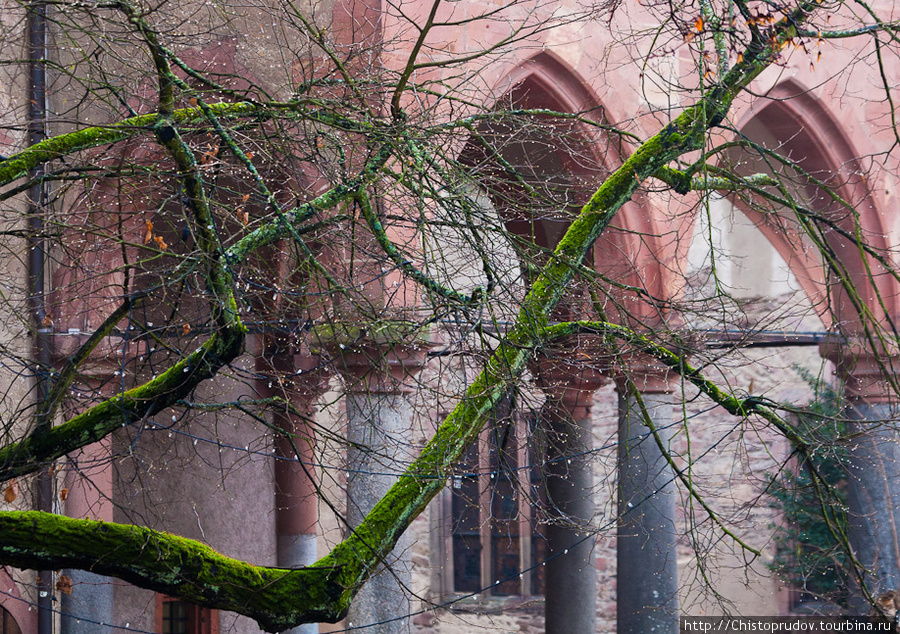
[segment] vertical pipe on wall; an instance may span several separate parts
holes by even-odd
[[[46,252],[44,241],[44,185],[39,179],[43,172],[43,166],[38,166],[28,175],[35,180],[28,193],[29,251],[28,282],[29,304],[34,331],[33,347],[37,403],[43,403],[49,390],[48,374],[51,364],[50,335],[52,330],[45,325],[46,312],[45,299],[45,274]],[[46,35],[47,5],[41,0],[28,4],[26,23],[29,72],[27,138],[28,147],[45,139],[46,100],[47,94],[45,63],[47,48]],[[52,604],[52,571],[40,571],[38,575],[38,634],[52,634],[53,623]],[[42,468],[38,473],[36,503],[38,510],[48,512],[53,511],[53,485],[51,471]],[[37,419],[41,425],[53,424],[41,417],[41,408],[37,409]]]

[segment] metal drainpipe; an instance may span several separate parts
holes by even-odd
[[[29,255],[29,300],[34,329],[34,366],[36,381],[36,397],[39,403],[43,402],[49,391],[49,370],[52,362],[50,337],[53,330],[44,323],[47,314],[45,302],[45,280],[46,250],[43,236],[44,222],[45,187],[43,183],[37,182],[29,188],[28,197],[29,237],[28,243]],[[28,43],[29,73],[29,98],[27,140],[29,147],[45,139],[47,89],[46,82],[45,60],[47,55],[46,26],[47,7],[43,0],[35,0],[28,5],[26,26]],[[53,627],[52,571],[38,571],[38,634],[52,634]],[[53,477],[49,465],[38,472],[36,504],[39,511],[53,512]],[[43,166],[37,166],[28,176],[33,179],[43,175]]]

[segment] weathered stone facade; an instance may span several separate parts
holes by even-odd
[[[700,395],[685,379],[633,348],[628,357],[580,342],[560,352],[540,349],[515,390],[514,448],[498,447],[485,431],[471,470],[461,467],[399,542],[386,568],[367,582],[343,623],[299,626],[294,633],[358,630],[367,634],[499,632],[655,632],[676,634],[678,614],[785,615],[791,610],[789,591],[770,571],[774,528],[781,520],[766,494],[772,476],[791,465],[792,447],[783,434],[762,420],[733,416]],[[448,316],[406,339],[395,331],[418,314],[427,296],[395,266],[359,257],[375,240],[335,241],[316,235],[316,255],[346,285],[341,297],[309,300],[308,314],[287,316],[293,330],[263,321],[248,338],[247,353],[190,395],[198,403],[234,403],[281,396],[295,408],[264,420],[295,435],[289,441],[244,410],[186,418],[174,405],[69,458],[70,472],[60,468],[56,513],[107,521],[136,522],[203,542],[228,556],[283,569],[311,565],[356,528],[417,454],[479,368],[476,355],[438,353],[482,336],[501,337],[530,279],[514,238],[526,236],[543,249],[553,249],[569,221],[565,214],[519,219],[486,191],[472,196],[511,238],[496,239],[500,300],[484,324],[461,335]],[[623,207],[613,227],[590,249],[590,267],[616,283],[603,284],[611,320],[641,331],[670,331],[704,355],[711,378],[743,399],[803,406],[814,394],[799,370],[844,387],[861,440],[849,449],[866,474],[896,440],[892,429],[876,435],[864,423],[895,419],[896,335],[867,353],[867,318],[883,326],[900,314],[900,281],[875,266],[846,235],[828,234],[829,247],[858,296],[839,285],[795,224],[736,199],[679,197],[648,185]],[[428,105],[427,117],[456,116],[452,109],[502,106],[572,113],[646,139],[683,106],[680,87],[696,81],[693,57],[680,48],[642,57],[652,35],[618,43],[616,34],[654,23],[654,13],[639,2],[626,2],[601,29],[592,15],[529,32],[484,58],[421,70],[434,85],[454,86],[460,103],[443,105],[436,89],[403,92],[400,106]],[[900,214],[893,213],[899,175],[892,157],[876,170],[862,160],[892,145],[891,102],[866,97],[879,72],[870,68],[845,72],[839,81],[823,81],[824,67],[851,68],[864,44],[828,48],[824,64],[812,53],[789,55],[739,96],[725,123],[708,135],[710,147],[744,136],[798,162],[814,179],[831,180],[856,213],[854,228],[890,260],[900,242]],[[189,2],[164,9],[186,29],[173,36],[185,61],[213,70],[250,93],[259,85],[285,101],[302,79],[315,78],[329,58],[310,44],[295,44],[287,64],[275,6],[208,14]],[[521,130],[501,129],[513,139],[496,152],[507,164],[530,167],[529,179],[571,189],[574,207],[629,155],[606,131],[555,121]],[[409,29],[428,20],[433,4],[415,1],[402,5],[339,1],[302,8],[336,51],[376,44],[347,63],[372,63],[387,75],[399,73],[412,45]],[[55,362],[59,365],[107,311],[125,270],[120,253],[89,237],[84,252],[60,251],[53,271]],[[160,596],[86,571],[70,573],[75,588],[60,599],[63,633],[159,628]],[[581,7],[577,1],[504,7],[505,20],[467,20],[489,3],[453,3],[437,6],[437,18],[460,23],[429,43],[430,60],[492,46],[511,36],[510,23],[545,23]],[[850,541],[885,589],[900,578],[895,561],[867,547],[866,531],[885,538],[900,482],[888,479],[886,497],[851,494],[860,523]],[[467,293],[486,285],[479,253],[456,244],[452,226],[432,243],[417,246],[414,219],[391,235],[406,248],[439,253],[436,276]],[[110,209],[106,230],[117,210],[130,213],[123,230],[140,247],[146,209],[100,179],[88,192],[68,191],[59,198],[77,213],[91,196]],[[19,572],[0,573],[1,601],[25,634],[37,633],[33,588]],[[133,360],[153,357],[152,338],[115,351],[86,378],[114,394]],[[470,483],[482,508],[466,538],[481,540],[475,558],[457,557],[461,492]],[[0,124],[21,128],[21,77],[0,82]],[[63,105],[59,93],[50,101],[81,123],[104,121],[109,104]],[[252,619],[223,612],[215,617],[221,634],[260,632]],[[557,311],[561,319],[579,319],[594,299],[575,288]],[[136,83],[126,106],[137,108],[151,63],[142,58],[126,76]],[[376,305],[384,323],[349,326],[350,307]],[[147,162],[150,149],[118,146],[104,160]],[[299,168],[281,180],[303,182],[302,193],[311,197],[327,187]],[[505,525],[507,546],[491,544],[503,501],[517,504]],[[773,170],[736,150],[724,155],[748,174]],[[173,223],[155,236],[174,245],[198,239]],[[451,153],[473,164],[482,159],[474,142],[462,137]],[[277,278],[291,254],[287,247],[259,267]],[[20,149],[26,140],[0,128],[0,155]],[[482,589],[463,589],[456,573],[466,560]],[[553,131],[560,147],[532,162],[530,145],[545,144]],[[492,578],[501,557],[515,559],[513,579]],[[275,284],[271,300],[252,300],[277,314],[284,289]],[[494,477],[512,477],[511,494],[493,496]],[[384,201],[385,214],[410,215],[405,200]],[[701,496],[727,523],[730,536],[702,509]],[[167,319],[162,303],[148,308],[145,321]],[[238,178],[226,188],[236,206],[244,190]],[[831,207],[811,195],[807,204],[824,214]],[[516,453],[514,469],[490,453]],[[540,524],[546,550],[527,531]],[[518,589],[495,596],[491,589],[503,582]],[[436,224],[445,220],[430,209],[420,214]],[[327,145],[314,130],[306,131],[320,150]],[[77,276],[90,268],[104,272],[86,281]],[[60,45],[59,63],[77,58]],[[98,388],[72,411],[98,400]],[[269,164],[271,176],[294,167]],[[22,507],[23,501],[7,500],[2,510]],[[153,371],[149,364],[134,374],[147,379]],[[4,20],[4,32],[15,33],[19,26]],[[551,587],[532,593],[539,578]],[[10,266],[10,278],[28,276]]]

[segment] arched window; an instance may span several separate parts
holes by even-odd
[[[21,630],[12,615],[4,608],[0,605],[0,634],[21,634]]]

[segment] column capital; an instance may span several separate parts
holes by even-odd
[[[413,322],[402,320],[379,320],[365,324],[355,324],[351,322],[336,322],[315,327],[313,333],[313,350],[318,349],[329,356],[335,369],[345,380],[347,389],[352,392],[408,393],[417,387],[409,384],[408,379],[416,375],[425,365],[428,351],[432,345],[428,330]]]
[[[255,353],[255,369],[259,377],[258,385],[261,392],[268,396],[283,396],[289,399],[295,407],[306,408],[325,390],[330,373],[328,366],[321,357],[313,353],[305,346],[301,346],[299,350],[293,346],[285,345],[285,339],[279,336],[267,337],[258,341],[259,348]]]
[[[609,355],[596,337],[574,335],[543,349],[540,355],[532,364],[531,368],[537,383],[549,400],[559,403],[571,411],[580,406],[589,406],[591,397],[596,390],[607,384],[610,380],[606,374],[609,364]]]
[[[880,342],[877,349],[857,338],[845,340],[830,338],[820,345],[820,352],[823,357],[835,363],[837,375],[844,385],[844,395],[847,401],[874,404],[896,402],[900,396],[897,392],[897,376],[900,372],[900,348],[896,343]]]

